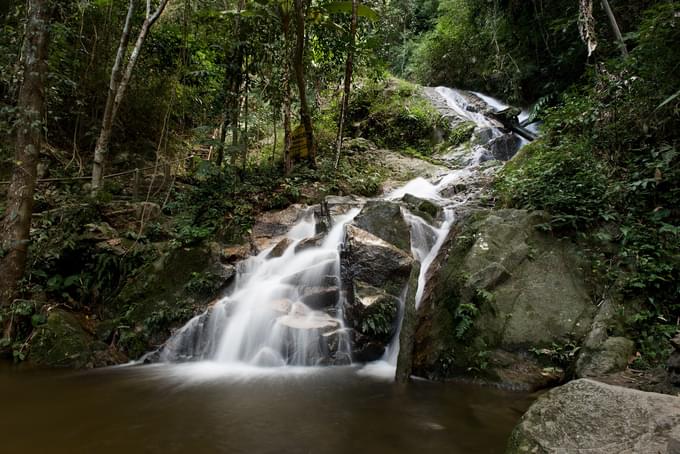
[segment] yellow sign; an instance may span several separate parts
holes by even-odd
[[[307,159],[309,154],[307,146],[307,142],[304,128],[301,124],[294,129],[292,136],[291,151],[291,157],[293,160],[302,159]]]

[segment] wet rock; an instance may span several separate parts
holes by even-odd
[[[414,350],[414,374],[432,378],[449,378],[469,375],[470,371],[501,383],[508,374],[503,371],[509,364],[488,361],[489,354],[511,352],[531,358],[530,350],[555,344],[562,345],[575,341],[579,344],[589,331],[596,308],[590,300],[576,247],[572,243],[558,241],[536,229],[536,225],[545,222],[544,214],[518,210],[481,210],[470,214],[456,225],[429,271],[430,276],[419,308]],[[541,375],[544,367],[559,367],[558,363],[525,368],[527,375]],[[513,381],[540,382],[539,376],[519,380],[515,369]]]
[[[316,310],[320,310],[334,307],[337,305],[339,297],[339,287],[308,287],[303,290],[303,294],[301,301],[307,306]]]
[[[252,243],[258,251],[264,250],[282,239],[293,225],[305,216],[312,214],[308,212],[308,207],[298,204],[294,204],[283,210],[263,213],[257,217],[256,221],[252,229],[251,239]]]
[[[401,213],[401,207],[398,203],[385,201],[369,201],[355,218],[352,224],[387,242],[405,251],[410,251],[410,233],[409,228]]]
[[[315,235],[315,236],[301,240],[295,247],[295,252],[299,252],[308,249],[318,247],[322,244],[325,237],[324,233]]]
[[[328,196],[324,199],[329,208],[331,216],[337,216],[342,215],[355,208],[360,208],[365,203],[365,199],[352,195],[347,196]]]
[[[267,254],[267,258],[277,258],[282,256],[288,248],[293,242],[290,238],[284,238],[278,242],[271,251]]]
[[[403,307],[402,325],[399,335],[399,350],[395,375],[395,380],[400,383],[405,383],[410,379],[412,372],[413,365],[414,335],[417,323],[416,298],[420,268],[420,264],[416,262],[413,267],[409,278],[408,291],[404,298]]]
[[[347,349],[342,345],[346,342],[350,335],[347,329],[337,329],[322,334],[322,340],[329,354],[325,360],[323,365],[348,365],[352,363],[352,358],[350,354],[346,352]]]
[[[385,354],[385,343],[369,340],[364,340],[366,337],[359,335],[355,335],[353,339],[353,359],[358,362],[369,362],[378,360]]]
[[[586,379],[580,379],[554,389],[540,397],[527,411],[511,435],[506,454],[532,453],[543,454],[562,452],[571,453],[607,454],[611,453],[666,454],[676,453],[680,442],[680,397],[645,392],[609,385]]]
[[[343,269],[343,281],[360,281],[382,289],[393,295],[399,295],[407,281],[413,262],[411,256],[403,250],[362,229],[349,224],[346,228],[346,251],[343,255],[342,265]]]
[[[486,146],[490,151],[493,159],[504,161],[510,160],[517,152],[521,144],[521,140],[516,134],[505,134],[489,141]]]
[[[411,194],[406,194],[402,199],[412,213],[421,217],[429,223],[432,223],[441,213],[441,207],[430,201],[415,196]]]
[[[220,259],[220,260],[228,263],[232,263],[243,260],[247,259],[251,254],[251,244],[232,245],[225,247],[223,247],[216,243],[212,243],[212,244]]]
[[[311,267],[287,276],[282,279],[283,283],[295,286],[330,287],[338,285],[336,262],[335,260],[326,260]]]
[[[398,298],[382,290],[360,282],[355,282],[355,294],[353,298],[347,298],[344,310],[345,319],[348,326],[353,329],[352,349],[358,361],[372,361],[380,358],[396,332],[398,324],[398,310],[400,302]]]
[[[289,328],[296,330],[319,330],[327,332],[338,328],[339,324],[337,320],[323,313],[299,314],[292,313],[280,317],[277,319],[277,323]]]

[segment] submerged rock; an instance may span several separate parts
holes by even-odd
[[[527,411],[511,435],[506,454],[533,453],[537,454],[560,453],[606,454],[615,453],[646,454],[674,454],[680,452],[680,398],[667,395],[644,392],[597,382],[586,379],[580,379],[554,389],[540,397]]]
[[[288,248],[293,242],[290,238],[283,238],[274,246],[267,256],[267,258],[277,258],[282,256]]]
[[[337,304],[339,297],[339,287],[308,287],[303,289],[302,302],[307,306],[313,309],[318,310],[334,308]]]

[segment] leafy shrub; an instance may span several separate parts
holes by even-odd
[[[637,365],[654,365],[668,354],[668,339],[677,329],[676,321],[680,316],[680,211],[676,202],[680,199],[680,100],[674,96],[680,83],[680,74],[674,69],[680,66],[677,44],[680,40],[680,20],[677,16],[677,3],[656,5],[646,11],[639,32],[633,34],[638,40],[628,60],[615,59],[589,72],[587,80],[564,94],[558,107],[548,110],[545,119],[545,138],[527,147],[505,168],[496,184],[496,190],[502,204],[549,211],[553,218],[551,226],[562,233],[575,233],[587,242],[601,287],[618,294],[627,302],[627,333],[635,338],[642,356]]]
[[[415,86],[404,81],[391,80],[384,82],[369,82],[353,92],[348,109],[348,117],[353,129],[353,135],[368,138],[380,146],[400,150],[412,147],[425,154],[432,154],[434,133],[437,128],[448,134],[449,125],[429,102],[419,95],[418,90]]]

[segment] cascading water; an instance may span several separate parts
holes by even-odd
[[[344,240],[345,225],[353,220],[360,210],[354,208],[334,218],[334,225],[323,239],[317,235],[311,209],[286,235],[287,240],[240,263],[231,291],[208,310],[190,321],[167,341],[160,353],[160,359],[169,362],[188,360],[210,360],[218,363],[261,367],[302,366],[350,364],[352,357],[350,336],[344,320],[345,295],[342,290],[340,250]],[[456,211],[481,192],[473,183],[481,177],[480,163],[491,158],[493,141],[515,137],[499,129],[499,124],[488,118],[471,101],[494,107],[502,106],[499,102],[481,95],[472,95],[439,86],[434,90],[460,121],[471,121],[475,123],[473,146],[461,168],[446,172],[431,181],[419,177],[384,196],[383,200],[400,201],[408,195],[433,203],[440,208],[440,215],[434,220],[426,220],[402,205],[402,215],[410,227],[411,255],[420,265],[415,301],[416,307],[420,305],[428,271],[456,218]],[[392,376],[398,353],[398,328],[380,363],[387,366]],[[463,181],[469,187],[465,190],[457,190]],[[404,289],[399,314],[403,312]]]
[[[320,364],[330,358],[337,364],[348,363],[350,359],[349,345],[342,315],[342,299],[339,289],[340,264],[339,247],[343,240],[344,225],[358,213],[356,209],[338,218],[336,224],[321,242],[304,248],[303,240],[314,237],[315,225],[312,216],[307,216],[289,231],[287,237],[290,243],[279,257],[274,257],[270,248],[240,264],[231,294],[217,302],[208,312],[194,318],[169,340],[162,352],[161,359],[168,361],[188,359],[208,359],[223,363],[234,363],[272,367],[290,365],[307,366]],[[326,312],[319,310],[324,306],[328,306]]]

